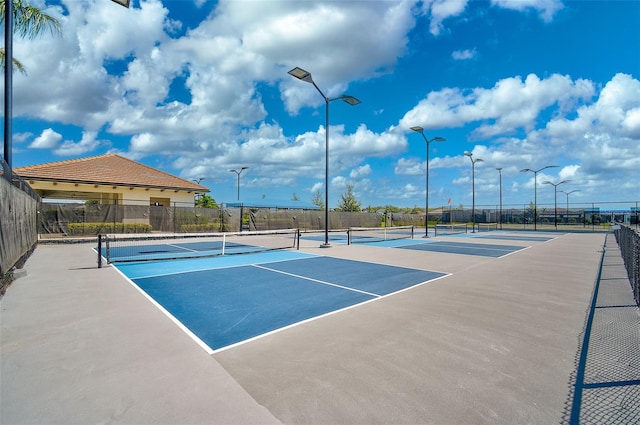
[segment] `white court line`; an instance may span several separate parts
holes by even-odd
[[[190,249],[186,247],[178,245],[172,244],[166,244],[164,245],[173,247],[190,252],[199,252],[199,251],[194,249]]]
[[[368,292],[345,286],[315,279],[300,275],[298,275],[262,266],[255,264],[254,267],[282,274],[301,279],[336,287],[347,290],[364,294],[379,298],[383,295]]]

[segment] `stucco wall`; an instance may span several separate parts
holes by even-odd
[[[151,198],[158,198],[169,199],[171,204],[175,203],[192,206],[194,202],[195,193],[188,191],[165,189],[141,188],[132,188],[126,187],[75,183],[51,182],[29,181],[30,186],[39,193],[44,194],[42,198],[53,199],[71,199],[82,200],[95,199],[104,204],[112,204],[116,199],[118,204],[129,205],[150,205]],[[49,197],[48,193],[58,193]]]

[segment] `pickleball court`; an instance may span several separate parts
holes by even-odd
[[[145,262],[114,264],[120,272],[173,319],[206,350],[211,353],[306,321],[379,299],[410,288],[444,277],[446,273],[326,257],[293,251],[274,251],[266,253],[172,261]]]

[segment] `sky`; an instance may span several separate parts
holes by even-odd
[[[449,205],[498,206],[501,194],[504,207],[569,200],[573,203],[622,202],[626,206],[640,200],[640,1],[494,0],[361,1],[265,0],[132,0],[129,10],[109,0],[28,0],[61,22],[62,33],[31,39],[14,38],[14,57],[22,62],[27,72],[13,75],[12,167],[18,167],[115,153],[208,187],[217,203],[237,202],[238,175],[230,170],[248,167],[240,176],[240,201],[298,199],[309,204],[318,192],[324,201],[326,140],[325,109],[329,104],[329,208],[335,208],[349,185],[361,206],[425,207],[426,200],[426,158],[429,145],[428,201],[430,208]],[[287,73],[296,66],[308,71],[318,88]],[[428,141],[440,136],[445,142],[428,142],[410,127],[421,126]],[[362,103],[353,106],[341,101],[342,94],[356,97]]]

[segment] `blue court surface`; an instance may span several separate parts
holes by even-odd
[[[452,242],[433,239],[400,239],[371,244],[370,245],[379,247],[394,248],[443,253],[482,256],[498,258],[527,248],[526,246],[500,245],[475,243],[459,241]]]
[[[527,247],[520,246],[484,244],[461,242],[436,241],[435,242],[416,244],[401,246],[400,248],[406,249],[435,252],[470,255],[492,257],[501,257],[526,248]]]
[[[118,270],[176,321],[210,353],[302,322],[364,303],[446,276],[445,273],[325,257],[290,251],[269,252],[270,253],[188,260],[114,264]]]
[[[549,236],[539,236],[517,235],[493,234],[481,234],[474,237],[481,239],[506,240],[527,241],[534,242],[545,242],[554,239],[561,235]]]

